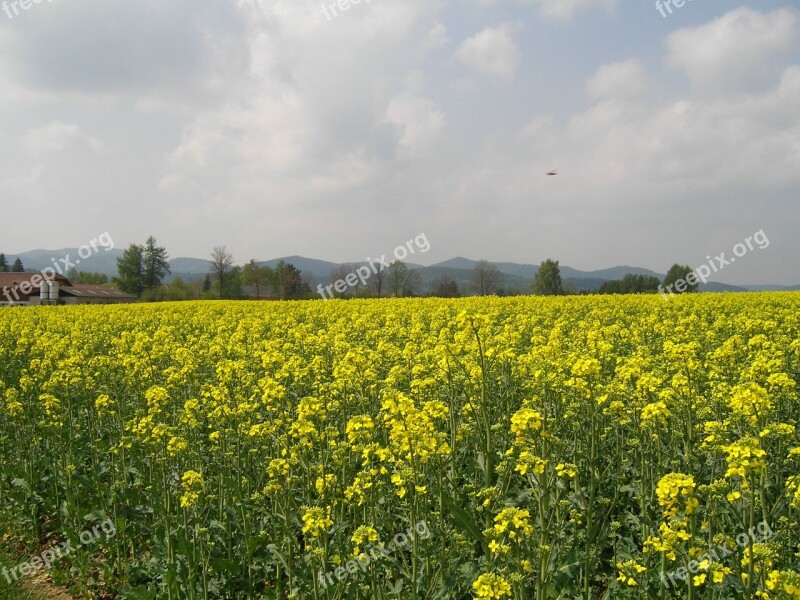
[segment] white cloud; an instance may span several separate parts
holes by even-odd
[[[418,154],[438,138],[445,126],[445,114],[432,100],[407,93],[403,93],[392,100],[387,110],[386,116],[398,129],[400,133],[399,143],[402,148],[413,154]]]
[[[449,41],[448,32],[447,27],[437,21],[436,23],[430,30],[424,43],[424,48],[433,50],[445,46]]]
[[[597,104],[572,118],[566,132],[587,180],[597,186],[624,181],[636,180],[663,191],[685,189],[697,186],[702,189],[725,189],[738,186],[770,186],[779,181],[800,183],[800,157],[799,153],[800,123],[797,108],[800,104],[800,67],[790,67],[785,70],[781,82],[772,89],[752,95],[723,97],[711,100],[691,95],[654,102],[646,98],[624,105],[601,98]]]
[[[636,59],[601,66],[594,77],[587,82],[587,91],[591,97],[597,100],[606,99],[619,99],[640,97],[648,93],[652,86],[651,79],[640,60]]]
[[[764,14],[746,7],[739,7],[706,24],[673,32],[667,39],[667,64],[686,73],[697,90],[713,93],[728,93],[734,91],[752,91],[774,85],[781,73],[781,60],[795,45],[798,35],[798,12],[789,8],[778,9],[768,14]]]
[[[479,33],[463,42],[456,53],[457,58],[469,67],[480,73],[497,76],[506,79],[513,79],[522,57],[521,53],[514,41],[510,26],[506,25],[498,27],[488,27]]]
[[[53,121],[47,125],[28,130],[23,137],[22,144],[25,151],[31,158],[36,159],[66,151],[87,151],[93,153],[101,152],[103,145],[101,140],[84,134],[78,125],[73,123],[65,123],[58,121]]]

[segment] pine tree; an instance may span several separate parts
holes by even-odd
[[[144,248],[136,244],[131,244],[124,252],[122,257],[117,259],[117,263],[118,277],[114,280],[122,291],[140,296],[144,290],[143,282],[144,280]]]
[[[168,255],[166,249],[158,246],[155,238],[151,235],[145,243],[143,251],[143,276],[142,285],[145,290],[149,289],[153,289],[161,286],[165,277],[171,273],[168,261]]]

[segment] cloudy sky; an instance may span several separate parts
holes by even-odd
[[[652,1],[635,0],[365,0],[344,10],[322,6],[318,0],[45,0],[26,9],[5,4],[0,16],[0,249],[8,253],[78,246],[108,230],[119,248],[154,234],[173,256],[207,257],[213,246],[226,245],[239,262],[297,254],[336,261],[354,261],[389,252],[397,245],[425,232],[432,249],[413,260],[427,265],[456,256],[534,263],[553,256],[565,265],[586,270],[629,264],[664,272],[674,261],[698,266],[762,229],[771,243],[726,267],[716,280],[731,283],[800,283],[800,12],[796,0],[769,1],[691,0],[664,18]]]

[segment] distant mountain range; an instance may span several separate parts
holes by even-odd
[[[113,249],[106,251],[102,249],[83,260],[79,259],[77,247],[57,250],[35,250],[15,255],[5,255],[10,266],[19,257],[27,271],[41,270],[55,262],[63,267],[66,257],[73,263],[79,261],[75,266],[76,270],[102,273],[114,278],[116,274],[116,259],[123,255],[123,250]],[[593,271],[583,271],[562,265],[560,269],[564,285],[571,285],[578,290],[597,290],[605,281],[621,279],[628,274],[650,275],[663,279],[665,275],[643,268],[628,266],[619,266]],[[454,280],[462,290],[467,289],[472,268],[477,261],[461,257],[457,257],[429,266],[407,263],[409,267],[418,271],[422,282],[423,290],[430,290],[438,279],[443,277]],[[363,262],[337,263],[298,256],[288,256],[258,263],[273,267],[281,260],[292,264],[319,283],[327,282],[332,270],[345,264],[358,266]],[[506,262],[494,263],[503,275],[503,288],[507,291],[528,292],[539,265]],[[205,259],[179,257],[169,261],[172,271],[171,278],[179,277],[188,281],[195,281],[208,274],[211,263]],[[746,285],[738,286],[712,282],[701,286],[701,291],[767,291],[800,290],[800,285],[789,286],[775,285]]]

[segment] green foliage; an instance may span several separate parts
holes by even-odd
[[[84,272],[77,272],[73,275],[69,275],[68,278],[73,284],[94,285],[102,285],[107,284],[109,280],[108,276],[102,273]]]
[[[599,294],[627,294],[650,293],[655,292],[658,288],[660,282],[657,277],[638,274],[627,274],[620,280],[613,280],[605,282],[599,289]]]
[[[222,290],[222,297],[230,299],[240,299],[246,297],[242,288],[243,282],[243,272],[242,268],[238,266],[232,267],[225,280],[225,284]]]
[[[155,290],[161,286],[164,278],[170,273],[168,261],[168,255],[164,247],[159,247],[154,237],[150,235],[144,245],[132,244],[124,251],[123,256],[117,259],[117,268],[118,274],[113,282],[123,291],[140,297],[147,290]],[[159,295],[155,292],[148,295],[152,297]]]
[[[417,271],[409,269],[405,262],[397,260],[390,264],[387,275],[388,290],[390,294],[395,297],[406,297],[413,296],[419,287],[420,281],[420,277]]]
[[[25,271],[23,264],[20,258],[17,258],[14,262],[12,267],[11,272],[16,272],[21,273]]]
[[[147,290],[142,294],[142,299],[149,302],[166,301],[185,301],[198,299],[200,296],[200,284],[193,284],[186,282],[181,277],[176,277],[167,285],[160,286],[151,290]]]
[[[443,276],[435,282],[431,296],[445,298],[456,298],[461,296],[457,283],[453,280]]]
[[[532,290],[535,295],[548,296],[563,295],[564,291],[559,266],[559,261],[548,259],[542,262],[534,278]]]
[[[12,580],[10,584],[4,575],[0,574],[0,600],[46,600],[46,596],[42,593],[29,589],[33,586],[23,586],[21,581],[13,581],[13,576],[9,574],[9,576]],[[4,540],[0,539],[0,571],[5,568],[10,570],[29,558],[28,554],[20,554],[18,547],[14,547],[9,543],[4,543]]]
[[[696,292],[700,286],[696,279],[694,284],[690,284],[691,276],[688,281],[689,273],[693,273],[693,269],[687,265],[674,264],[667,273],[663,282],[663,287],[666,288],[673,285],[672,291],[675,293],[681,293]]]
[[[243,284],[246,286],[254,286],[256,289],[256,297],[258,300],[269,286],[275,287],[276,282],[276,272],[267,265],[262,266],[257,264],[255,260],[251,259],[249,263],[244,266],[243,273]]]
[[[146,241],[144,247],[142,282],[143,289],[148,290],[158,288],[162,283],[164,278],[171,273],[168,261],[168,253],[164,247],[159,247],[154,237],[150,236]]]
[[[275,286],[280,298],[284,300],[308,298],[311,294],[311,290],[307,283],[302,279],[302,271],[290,263],[287,263],[282,260],[275,266]]]
[[[140,296],[144,290],[144,248],[140,245],[132,244],[123,252],[123,256],[117,259],[117,270],[118,274],[114,282],[123,292]]]
[[[4,253],[0,253],[0,272],[8,272],[9,268],[9,266],[6,257]]]

